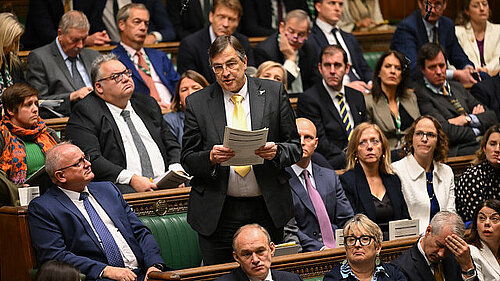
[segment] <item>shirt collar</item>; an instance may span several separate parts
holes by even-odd
[[[351,276],[356,279],[354,280],[359,280],[352,271],[352,270],[347,260],[344,260],[341,265],[340,269],[340,273],[342,277],[342,278],[346,279],[350,276]],[[384,267],[380,264],[381,265],[376,266],[372,280],[377,280],[379,276],[384,275],[389,278],[389,276],[386,271]]]
[[[70,200],[75,201],[76,201],[80,200],[80,196],[81,192],[74,191],[72,190],[66,189],[58,186],[58,188],[70,198]],[[82,192],[86,192],[89,193],[87,186],[86,185],[84,189]]]
[[[324,86],[326,90],[331,96],[336,97],[338,93],[342,93],[344,96],[345,92],[344,86],[343,84],[340,91],[338,91],[334,90],[334,89],[327,85],[325,80],[323,78],[322,80],[323,86]]]
[[[209,34],[211,43],[213,43],[217,37],[213,30],[212,25],[211,24],[209,27]]]
[[[268,273],[268,274],[264,280],[269,281],[273,281],[271,271],[269,268]],[[261,281],[261,279],[253,277],[251,277],[247,275],[248,279],[251,281]]]
[[[426,29],[428,30],[432,30],[433,27],[435,27],[439,28],[439,19],[437,20],[435,24],[429,23],[431,22],[426,21],[424,17],[422,17],[422,20]]]
[[[66,61],[68,59],[68,55],[64,52],[61,45],[59,41],[59,35],[56,39],[56,44],[61,55],[64,61]],[[77,56],[77,60],[79,57],[79,53]]]
[[[230,98],[235,94],[241,95],[243,98],[244,101],[247,97],[248,91],[248,79],[245,75],[245,82],[243,86],[239,91],[235,93],[226,91],[227,90],[223,90],[224,95],[226,98]]]
[[[444,95],[442,88],[443,86],[446,87],[450,96],[452,95],[450,91],[448,81],[447,83],[446,79],[443,85],[438,87],[434,85],[424,76],[423,79],[426,87],[434,93],[440,95]]]
[[[421,237],[418,241],[417,243],[417,247],[419,251],[423,256],[428,266],[430,267],[431,265],[430,261],[428,260],[421,244],[423,242],[423,238],[425,237]]]
[[[291,167],[292,169],[299,178],[304,170],[307,170],[310,176],[313,177],[312,162],[311,160],[308,165],[305,169],[295,164],[294,163]]]
[[[145,53],[144,48],[140,47],[142,48],[138,51],[133,48],[132,47],[127,45],[121,41],[119,42],[126,51],[129,55],[129,56],[134,57],[137,52],[140,52],[144,57]]]
[[[316,24],[325,34],[329,34],[331,33],[333,28],[338,28],[338,25],[333,26],[326,22],[321,20],[322,19],[316,18]]]
[[[111,112],[113,116],[121,116],[121,112],[124,110],[127,110],[131,112],[134,112],[134,110],[132,106],[131,105],[130,100],[129,100],[126,105],[125,109],[121,109],[121,108],[114,105],[108,102],[105,102]]]

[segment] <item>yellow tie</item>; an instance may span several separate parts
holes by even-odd
[[[231,98],[234,104],[233,116],[232,123],[232,127],[243,130],[247,130],[245,111],[244,113],[243,107],[241,104],[242,96],[237,94],[234,94]],[[251,166],[235,166],[234,168],[235,172],[241,176],[241,177],[245,177],[250,171],[251,170]]]
[[[64,11],[65,13],[69,11],[70,9],[70,0],[65,0],[64,7]]]
[[[439,263],[433,265],[434,267],[434,276],[436,281],[444,281],[441,268]]]

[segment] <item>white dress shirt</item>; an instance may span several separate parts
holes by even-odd
[[[305,170],[304,168],[297,166],[299,165],[293,164],[291,167],[294,172],[297,176],[302,185],[306,191],[307,193],[307,189],[306,182],[304,176],[302,176],[303,171],[306,170],[308,171],[310,180],[313,187],[313,188],[317,189],[316,186],[313,173],[312,165],[312,161],[311,160]]]
[[[91,87],[92,85],[88,74],[82,62],[80,55],[77,55],[76,66],[77,64],[77,69],[84,82],[87,87]],[[56,40],[56,44],[70,74],[73,75],[72,70],[72,62],[67,58],[69,58],[63,50],[60,44],[59,39],[58,37]]]
[[[336,91],[326,84],[325,80],[323,79],[322,81],[323,85],[328,93],[340,117],[342,118],[341,110],[340,107],[339,103],[339,99],[337,95],[340,91]],[[345,90],[343,85],[340,92],[341,93],[343,93],[344,97],[344,102],[348,115],[350,127],[354,130],[354,121],[353,116],[351,113],[351,111],[345,95]],[[344,77],[347,76],[346,74]]]

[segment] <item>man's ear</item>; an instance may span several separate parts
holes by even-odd
[[[67,182],[66,181],[66,177],[65,179],[64,172],[62,171],[56,171],[54,174],[55,179],[60,182],[63,183]]]
[[[275,248],[276,248],[274,243],[272,241],[269,246],[270,247],[271,255],[272,256],[274,256],[275,252]]]
[[[120,32],[123,32],[125,29],[125,22],[122,20],[121,19],[118,23],[118,27]]]

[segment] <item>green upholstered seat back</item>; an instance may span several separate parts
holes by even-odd
[[[181,214],[173,214],[162,216],[141,216],[139,218],[151,231],[161,250],[161,254],[163,259],[168,266],[174,269],[180,269],[200,266],[202,258],[199,246],[197,233],[193,230],[187,222],[187,216],[186,212]]]
[[[306,281],[321,281],[323,280],[323,276],[319,276],[321,277],[316,277],[304,279]]]
[[[364,55],[363,56],[372,70],[374,70],[376,64],[380,56],[381,56],[383,52],[366,52],[362,54]]]

